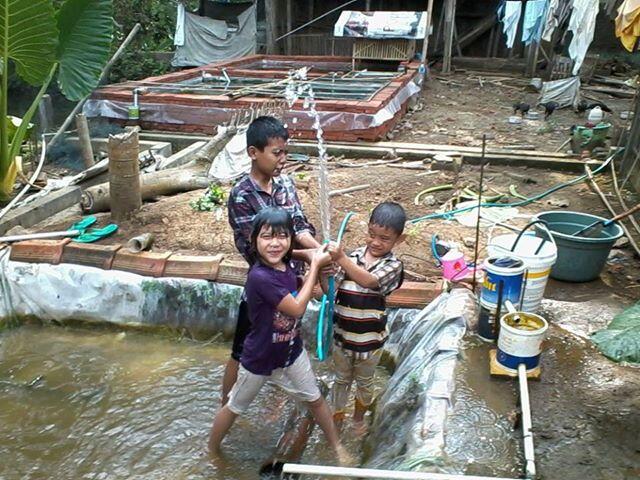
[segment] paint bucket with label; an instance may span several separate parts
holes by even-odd
[[[523,363],[528,371],[536,369],[539,365],[542,344],[548,327],[547,321],[542,317],[536,314],[518,311],[505,314],[500,318],[500,328],[496,358],[498,363],[509,372],[516,373],[519,364]]]
[[[521,297],[522,287],[525,270],[525,265],[523,261],[513,256],[501,255],[503,256],[492,256],[486,259],[483,266],[485,271],[485,277],[482,285],[481,300],[489,304],[501,304],[507,300],[515,304],[519,304]],[[502,284],[502,292],[501,299],[499,299],[499,288]]]
[[[549,275],[552,267],[555,263],[557,258],[557,247],[553,238],[548,231],[544,222],[538,221],[529,224],[517,234],[510,234],[493,237],[490,231],[487,250],[490,256],[508,255],[516,257],[524,262],[526,269],[522,290],[521,310],[528,312],[536,312],[540,307]],[[524,235],[525,231],[536,223],[542,223],[548,239],[542,239],[534,234]]]

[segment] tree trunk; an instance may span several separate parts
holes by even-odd
[[[142,200],[148,200],[158,196],[169,195],[208,187],[210,182],[202,168],[199,166],[184,170],[171,169],[148,173],[140,176],[140,192]],[[85,189],[81,199],[81,206],[84,213],[96,213],[110,210],[110,183],[104,183]]]
[[[138,129],[133,129],[125,133],[117,135],[109,135],[109,182],[106,196],[114,207],[111,213],[112,219],[117,222],[126,218],[142,206],[140,183],[140,175],[138,157],[139,150]]]
[[[89,128],[87,119],[85,115],[81,113],[76,115],[76,123],[78,134],[80,148],[85,168],[90,168],[95,164],[94,160]]]

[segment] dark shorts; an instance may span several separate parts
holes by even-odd
[[[242,300],[239,307],[236,327],[234,335],[231,357],[235,360],[239,362],[241,357],[244,342],[250,330],[250,321],[247,301]]]

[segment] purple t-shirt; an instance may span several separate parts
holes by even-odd
[[[260,375],[270,375],[273,370],[291,365],[295,361],[302,351],[302,343],[297,319],[278,311],[277,307],[286,296],[294,293],[297,289],[297,277],[291,266],[287,265],[285,271],[280,271],[264,265],[258,262],[250,270],[245,286],[245,291],[251,324],[251,329],[245,340],[241,357],[241,365],[252,373]]]

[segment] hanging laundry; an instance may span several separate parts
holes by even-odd
[[[499,7],[497,13],[499,20],[503,22],[503,33],[507,36],[506,45],[510,50],[514,44],[522,9],[522,5],[521,1],[505,0]]]
[[[185,40],[185,7],[183,3],[179,2],[177,6],[177,12],[176,29],[174,37],[174,46],[184,46]]]
[[[594,35],[596,18],[599,10],[599,0],[574,0],[572,14],[569,24],[568,30],[574,34],[568,49],[569,55],[574,62],[573,75],[577,75],[581,67],[590,44],[592,42]]]
[[[539,42],[541,38],[543,29],[545,23],[548,0],[530,0],[526,3],[525,10],[522,37],[523,44],[528,45],[532,42]]]
[[[638,38],[640,35],[640,0],[625,0],[619,8],[618,11],[618,15],[615,21],[615,33],[617,38],[619,38],[622,44],[629,52],[633,52],[635,46]]]
[[[549,42],[551,41],[553,33],[559,24],[559,18],[560,0],[550,0],[547,12],[543,30],[542,39]]]

